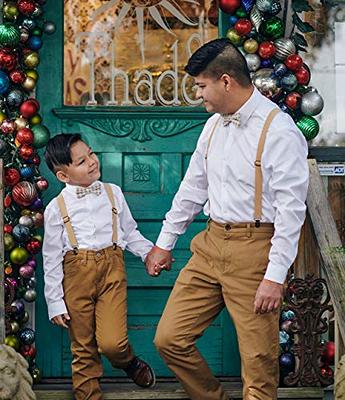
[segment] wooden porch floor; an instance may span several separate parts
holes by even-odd
[[[137,400],[156,399],[173,400],[177,399],[182,400],[187,400],[189,399],[179,384],[175,381],[164,379],[158,379],[156,386],[152,389],[141,389],[129,381],[123,380],[106,380],[102,381],[102,387],[104,391],[104,400]],[[46,380],[38,385],[34,385],[34,389],[38,400],[73,400],[71,381],[61,380]],[[306,399],[313,400],[324,400],[324,390],[321,388],[279,388],[279,393],[278,398],[288,400],[302,400]],[[230,400],[242,399],[242,390],[240,381],[233,379],[220,379],[228,395]]]

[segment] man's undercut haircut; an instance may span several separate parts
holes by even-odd
[[[71,146],[75,143],[82,140],[80,134],[76,133],[77,134],[60,134],[55,136],[48,141],[45,152],[45,160],[49,169],[55,174],[60,166],[67,166],[72,163],[71,152]]]
[[[202,73],[204,75],[216,79],[220,78],[223,74],[227,74],[232,77],[242,86],[249,86],[251,83],[250,71],[249,71],[245,57],[241,53],[228,39],[223,38],[219,39],[216,39],[205,44],[196,51],[190,58],[184,70],[191,76],[195,77]]]

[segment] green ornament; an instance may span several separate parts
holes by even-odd
[[[50,133],[47,127],[43,125],[39,124],[38,124],[36,125],[35,125],[31,128],[34,134],[34,140],[33,145],[35,148],[39,148],[44,147],[47,143],[50,137]]]
[[[264,36],[271,39],[277,39],[283,36],[284,32],[284,25],[283,21],[279,18],[274,16],[275,17],[272,17],[267,20],[263,21],[259,29],[260,33]]]
[[[4,246],[6,251],[8,252],[12,250],[15,246],[15,241],[13,237],[9,233],[5,233],[4,236]]]
[[[230,42],[236,46],[240,46],[243,42],[245,39],[245,37],[240,36],[234,28],[231,28],[227,31],[226,36],[230,41]]]
[[[3,9],[4,17],[9,20],[14,20],[18,17],[19,13],[19,11],[16,5],[16,3],[12,2],[10,2],[6,4]]]
[[[37,36],[42,36],[42,29],[38,27],[34,28],[31,32],[32,35]]]
[[[13,348],[18,351],[20,346],[20,343],[17,337],[13,335],[9,335],[5,337],[5,344]]]
[[[27,260],[29,256],[29,254],[25,248],[19,247],[17,247],[13,249],[10,254],[10,259],[12,263],[20,265],[24,264]]]
[[[303,115],[299,120],[297,120],[296,124],[303,134],[308,141],[314,139],[317,135],[319,132],[319,125],[316,119],[310,116]]]
[[[247,15],[246,11],[241,7],[239,7],[236,12],[235,15],[240,18],[245,18]]]
[[[20,40],[20,33],[18,29],[13,25],[10,23],[3,23],[5,24],[0,24],[0,45],[3,46],[15,47],[19,42]]]

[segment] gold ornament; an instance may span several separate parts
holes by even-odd
[[[30,77],[36,81],[37,81],[39,76],[37,71],[35,70],[27,70],[26,69],[25,74]]]
[[[232,28],[228,30],[226,34],[227,38],[231,41],[230,42],[236,46],[240,45],[243,41],[243,39],[237,32],[234,28]]]
[[[258,50],[258,46],[259,46],[257,41],[253,39],[249,39],[245,41],[243,46],[246,53],[253,54]]]
[[[24,56],[24,63],[27,67],[31,68],[35,68],[39,63],[40,62],[38,53],[37,52],[33,52]]]
[[[7,118],[5,113],[4,112],[0,112],[0,124]]]
[[[33,125],[37,125],[41,123],[42,121],[42,117],[38,114],[35,115],[35,116],[30,119],[30,124]]]
[[[32,91],[35,87],[36,85],[36,81],[31,77],[27,76],[23,83],[22,82],[22,87],[28,91]]]
[[[17,129],[25,128],[28,124],[28,121],[22,117],[19,117],[15,119],[15,122],[17,126]]]

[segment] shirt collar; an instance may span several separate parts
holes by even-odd
[[[72,184],[65,183],[65,190],[70,193],[75,194],[76,194],[77,187],[78,188],[85,188],[80,186],[74,185],[70,185]],[[96,183],[100,183],[101,185],[101,191],[103,186],[101,181],[97,180],[92,183],[92,184],[87,187],[89,187],[95,184]]]
[[[240,114],[241,126],[245,126],[248,120],[257,108],[260,102],[261,95],[257,88],[254,85],[254,88],[253,92],[250,97],[241,107],[241,108],[236,112]]]

